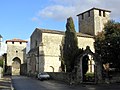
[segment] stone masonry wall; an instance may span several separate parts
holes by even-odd
[[[16,57],[18,57],[21,61],[21,65],[23,62],[23,57],[24,59],[23,55],[24,57],[24,52],[23,51],[26,47],[26,43],[21,42],[23,43],[21,45],[20,42],[14,42],[14,44],[11,43],[13,42],[7,42],[7,65],[10,66],[12,65],[12,60]]]
[[[82,15],[78,16],[79,24],[79,32],[92,35],[94,34],[94,19],[93,21],[94,17],[93,11],[88,12],[90,13],[90,17],[88,17],[88,13],[84,13],[82,17]]]
[[[35,30],[31,36],[30,39],[30,44],[31,42],[30,46],[30,50],[31,49],[38,47],[39,47],[39,46],[42,41],[42,34],[41,30],[35,29]]]
[[[54,72],[52,71],[56,72],[59,72],[60,64],[61,66],[61,61],[59,60],[60,56],[60,47],[63,35],[54,34],[48,33],[43,33],[43,42],[42,40],[43,44],[44,57],[45,61],[44,59],[45,63],[45,67],[44,70],[50,72]]]
[[[104,27],[104,24],[107,23],[108,20],[110,20],[110,12],[105,10],[99,9],[91,9],[93,10],[89,10],[79,15],[78,14],[79,28],[79,32],[91,35],[95,36],[93,35],[97,35],[97,33],[102,31]],[[103,16],[103,11],[105,14],[105,16]],[[99,14],[101,11],[101,17]]]
[[[94,31],[95,35],[97,35],[97,33],[103,31],[103,29],[105,25],[108,21],[109,19],[110,21],[110,12],[105,12],[105,18],[103,15],[103,11],[101,11],[101,16],[99,16],[99,10],[94,10],[94,29],[95,33]]]
[[[36,58],[32,60],[32,58],[30,59],[31,63],[31,65],[33,65],[33,67],[37,67],[35,69],[35,71],[42,72],[60,72],[61,61],[60,60],[60,50],[61,42],[63,38],[64,34],[63,32],[58,33],[58,31],[46,30],[40,29],[36,29],[31,36],[31,44],[32,44],[31,46],[30,57],[31,55],[35,57]],[[78,47],[81,48],[85,49],[87,47],[85,46],[90,46],[90,48],[94,53],[94,48],[93,44],[94,40],[93,37],[87,36],[88,35],[84,36],[80,36],[80,33],[78,36]],[[39,55],[38,55],[36,49],[38,46],[39,48]],[[33,70],[31,66],[28,65],[29,70]],[[34,66],[32,62],[33,60],[35,61],[35,65]],[[31,67],[31,69],[29,68],[30,67]],[[38,56],[36,56],[37,54]]]
[[[94,51],[95,53],[94,46],[94,39],[93,38],[85,37],[78,37],[78,46],[79,48],[83,48],[85,50],[87,45],[88,46],[89,46],[93,53]]]
[[[52,73],[53,72],[48,72],[49,76],[50,74],[51,79],[52,79],[65,82],[68,83],[70,83],[69,77],[69,73],[60,72],[56,72]]]
[[[59,60],[60,56],[60,47],[63,36],[63,35],[54,34],[48,33],[43,33],[43,41],[42,39],[43,46],[44,60],[44,65],[45,65],[44,69],[47,73],[47,71],[50,72],[54,72],[52,71],[56,72],[59,72],[60,67],[61,63],[60,58]],[[78,35],[78,47],[81,48],[85,49],[87,47],[85,46],[90,46],[91,49],[94,53],[94,44],[93,46],[94,39],[89,37],[79,37]],[[50,67],[52,66],[53,68]],[[54,67],[54,71],[53,69]]]

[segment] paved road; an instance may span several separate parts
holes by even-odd
[[[53,80],[41,81],[27,77],[21,76],[12,76],[12,82],[13,86],[15,89],[16,90],[120,90],[120,84],[106,85],[84,85],[74,86],[70,86],[64,83],[58,82]]]

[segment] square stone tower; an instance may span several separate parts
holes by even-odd
[[[89,10],[77,15],[78,16],[78,20],[79,32],[86,34],[93,35],[91,36],[97,35],[97,33],[102,31],[104,27],[104,24],[107,23],[108,20],[110,20],[110,12],[112,11],[97,8],[93,8]]]
[[[23,69],[20,69],[23,67],[21,65],[24,63],[26,63],[25,58],[26,53],[26,49],[27,41],[19,39],[15,39],[17,38],[11,40],[7,40],[6,42],[7,46],[7,62],[6,60],[7,67],[6,74],[8,74],[12,75],[10,74],[15,75],[20,75],[21,72],[23,72]]]
[[[7,65],[10,66],[11,66],[14,58],[17,57],[21,60],[21,64],[22,64],[26,61],[24,61],[25,56],[24,58],[26,51],[25,52],[26,49],[27,41],[19,39],[15,39],[17,38],[10,40],[6,40],[7,48]]]

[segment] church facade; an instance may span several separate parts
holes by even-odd
[[[31,42],[30,46],[30,50],[27,56],[27,73],[34,74],[34,73],[45,72],[61,72],[61,71],[60,48],[62,40],[64,36],[64,32],[63,31],[55,30],[50,30],[46,29],[36,28],[32,34],[30,38]],[[78,42],[78,46],[79,48],[83,48],[85,50],[88,45],[93,53],[95,52],[94,47],[94,36],[98,34],[97,33],[102,31],[104,27],[104,25],[110,18],[110,11],[108,10],[101,9],[97,8],[93,8],[89,10],[77,15],[78,16],[78,20],[79,32],[77,34]],[[91,71],[89,68],[89,72],[94,72],[94,68],[92,68],[94,66],[91,66]],[[93,64],[95,63],[93,62],[91,63]],[[90,56],[89,58],[91,58]],[[88,62],[90,63],[92,62]]]
[[[61,54],[60,56],[60,49],[62,40],[64,36],[64,32],[55,30],[47,30],[38,28],[37,27],[31,36],[31,49],[29,53],[28,64],[27,63],[28,67],[28,70],[32,72],[32,73],[37,72],[60,72],[61,61],[60,58]],[[91,50],[94,52],[93,42],[94,42],[93,36],[80,33],[77,33],[78,40],[78,44],[79,48],[81,48],[85,49],[87,45],[88,46],[91,46]]]

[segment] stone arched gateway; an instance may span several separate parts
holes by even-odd
[[[82,54],[80,54],[78,58],[77,71],[76,77],[77,83],[89,83],[87,82],[94,83],[101,83],[102,81],[102,64],[100,63],[100,59],[97,54],[96,54],[91,51],[89,46],[87,46],[85,50]],[[85,69],[84,64],[85,63],[87,62],[85,60],[87,59],[88,62],[87,63],[88,68],[85,72],[90,72],[94,73],[94,77],[92,81],[89,81],[88,79],[88,81],[84,79],[85,75],[85,74],[83,70]],[[88,60],[92,61],[90,60],[92,60],[93,63],[91,65]]]
[[[12,61],[12,75],[20,75],[21,60],[17,57],[15,57]]]

